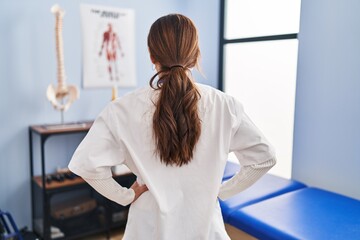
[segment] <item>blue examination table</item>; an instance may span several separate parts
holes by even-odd
[[[341,240],[345,239],[360,240],[360,201],[336,193],[313,187],[308,187],[304,184],[297,181],[284,179],[270,174],[266,174],[261,179],[248,189],[233,197],[225,201],[220,201],[224,222],[249,234],[259,239],[270,239],[289,240],[296,239],[313,240],[332,239]],[[231,163],[228,170],[236,168]],[[227,180],[231,177],[228,171]]]

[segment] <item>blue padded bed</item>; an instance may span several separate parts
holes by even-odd
[[[228,223],[237,228],[248,233],[257,238],[262,239],[279,239],[283,240],[294,239],[319,240],[342,239],[360,239],[360,201],[331,192],[316,188],[310,187],[283,194],[233,211],[228,218]]]
[[[269,174],[266,174],[261,178],[253,185],[249,188],[227,200],[223,201],[219,200],[225,224],[228,223],[228,218],[230,214],[234,211],[238,209],[261,201],[278,195],[299,189],[306,187],[306,185],[296,181],[286,179]],[[224,175],[224,179],[227,180],[233,176],[240,169],[239,165],[234,163],[228,162],[226,166]]]

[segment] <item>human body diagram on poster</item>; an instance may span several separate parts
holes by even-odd
[[[125,54],[124,53],[123,48],[122,50],[120,39],[118,35],[113,29],[112,23],[108,23],[108,28],[103,34],[102,38],[103,38],[100,51],[99,52],[99,57],[102,57],[104,51],[108,64],[107,69],[109,76],[109,80],[112,81],[120,81],[118,66],[117,64],[119,60],[119,57],[123,58]],[[119,51],[119,55],[116,53]]]

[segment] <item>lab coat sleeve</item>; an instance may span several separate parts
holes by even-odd
[[[129,204],[133,201],[135,197],[135,193],[133,189],[129,188],[123,187],[116,182],[113,178],[103,179],[85,179],[87,178],[83,179],[92,187],[98,192],[105,197],[121,205],[125,206]]]
[[[68,166],[71,171],[85,179],[106,179],[112,177],[111,167],[124,163],[125,159],[125,155],[121,146],[113,134],[111,127],[116,126],[116,124],[112,124],[112,113],[113,115],[111,104],[109,104],[96,119],[93,124],[88,133],[78,147],[75,152]]]
[[[261,132],[255,125],[245,112],[243,107],[241,103],[232,97],[233,106],[232,106],[234,117],[234,128],[234,132],[230,141],[230,147],[229,152],[234,152],[241,166],[245,166],[249,165],[260,164],[271,159],[275,157],[275,152],[272,146]]]
[[[233,115],[234,122],[233,126],[234,132],[231,137],[229,152],[234,152],[241,166],[241,170],[229,180],[223,183],[220,189],[219,197],[224,200],[244,190],[253,184],[271,168],[276,164],[275,153],[273,148],[260,131],[250,119],[245,112],[241,104],[236,99],[232,98],[232,105],[230,105],[231,111]]]

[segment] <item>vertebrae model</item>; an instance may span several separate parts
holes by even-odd
[[[63,43],[62,32],[62,24],[63,18],[65,11],[58,6],[59,5],[55,5],[51,8],[51,12],[55,15],[56,22],[55,27],[56,44],[57,66],[57,81],[58,85],[56,86],[50,84],[47,89],[47,97],[48,99],[56,110],[64,111],[68,110],[70,106],[75,100],[79,98],[79,93],[78,88],[74,85],[66,85],[66,79],[64,65]]]

